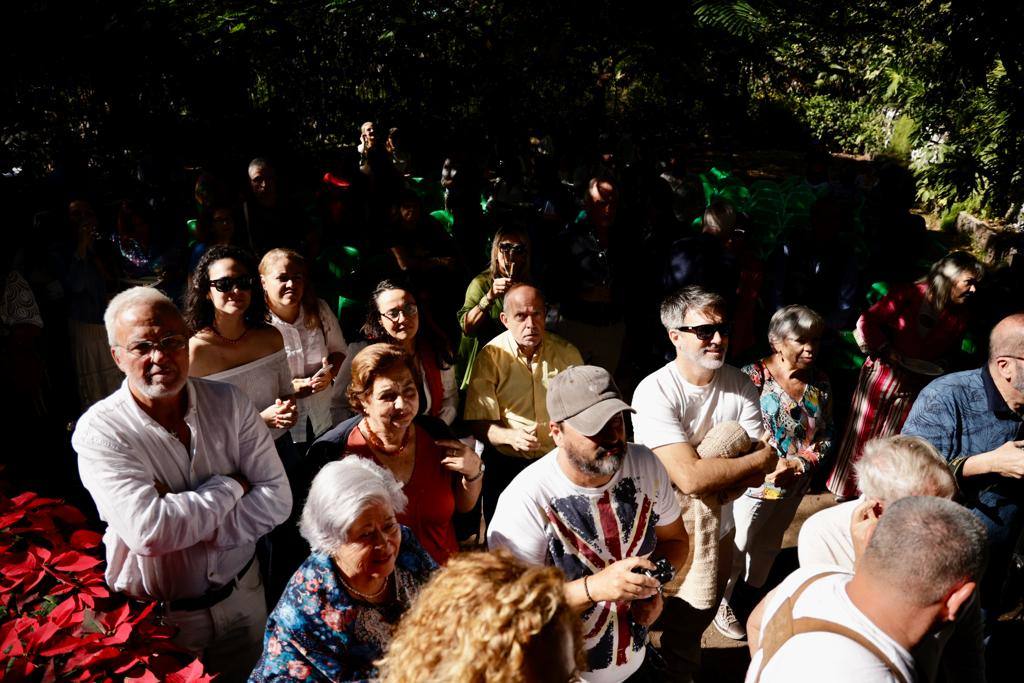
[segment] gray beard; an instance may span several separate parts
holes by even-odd
[[[707,370],[716,370],[721,368],[724,364],[724,359],[713,359],[705,356],[701,350],[693,353],[684,350],[684,354],[687,359],[693,363]]]
[[[589,461],[579,457],[569,449],[564,449],[569,460],[576,469],[585,474],[592,476],[612,476],[621,468],[625,455],[625,451],[621,454],[613,456],[605,456],[597,460]]]

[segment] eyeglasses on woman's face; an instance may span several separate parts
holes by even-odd
[[[524,244],[512,242],[501,242],[499,245],[499,249],[503,254],[515,256],[525,254],[526,250],[526,246]]]
[[[401,306],[395,307],[385,311],[381,311],[380,315],[393,322],[398,322],[403,318],[401,317],[409,318],[418,314],[418,306],[414,303],[410,302]]]

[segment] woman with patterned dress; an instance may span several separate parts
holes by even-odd
[[[861,456],[864,444],[870,439],[899,433],[920,389],[944,369],[935,363],[958,347],[967,328],[968,312],[967,303],[974,294],[982,272],[982,265],[969,253],[956,251],[951,253],[933,265],[927,278],[894,291],[870,307],[858,320],[855,335],[862,351],[868,355],[860,374],[851,405],[850,415],[840,443],[835,463],[826,485],[838,500],[851,499],[859,495],[852,469]]]
[[[381,658],[402,615],[406,612],[436,566],[408,528],[401,526],[395,517],[407,504],[399,483],[384,469],[364,458],[349,458],[327,464],[314,479],[302,513],[300,529],[313,551],[294,574],[267,623],[263,653],[248,680],[258,683],[265,681],[363,681],[377,678],[376,661]]]
[[[763,423],[769,444],[775,448],[779,459],[777,469],[760,485],[749,489],[732,504],[736,528],[732,567],[726,594],[715,621],[717,629],[729,637],[740,639],[746,634],[732,611],[733,606],[745,610],[743,593],[747,587],[759,588],[763,585],[780,550],[784,532],[792,521],[810,479],[809,474],[830,449],[833,431],[831,390],[828,377],[814,366],[824,324],[823,319],[810,308],[793,305],[780,308],[770,320],[768,335],[773,354],[742,368],[759,391]]]

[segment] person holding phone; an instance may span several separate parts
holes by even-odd
[[[290,249],[272,249],[264,255],[259,265],[259,274],[270,315],[270,323],[282,334],[297,405],[296,421],[289,431],[301,458],[310,443],[333,426],[331,407],[334,381],[346,356],[348,347],[337,318],[326,302],[317,297],[308,276],[308,270],[304,257]]]
[[[490,266],[471,281],[467,289],[463,306],[457,314],[462,336],[458,352],[457,373],[462,388],[467,388],[474,360],[482,342],[486,343],[506,330],[500,320],[504,296],[510,285],[516,282],[530,282],[531,245],[526,233],[517,228],[504,227],[497,231],[492,242]]]

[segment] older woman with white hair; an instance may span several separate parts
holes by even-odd
[[[763,585],[781,548],[784,532],[792,521],[809,482],[809,474],[828,452],[832,442],[832,394],[828,377],[814,365],[825,321],[816,312],[804,306],[791,305],[779,309],[770,321],[767,337],[774,353],[743,368],[759,392],[762,420],[768,442],[778,454],[778,465],[760,486],[748,489],[733,505],[736,529],[732,568],[724,599],[714,624],[725,636],[738,639],[746,636],[741,624],[734,616],[732,606],[739,608],[745,587],[758,588]]]
[[[347,458],[327,464],[314,479],[301,516],[300,531],[313,550],[292,578],[267,622],[263,653],[249,681],[292,680],[337,681],[365,680],[378,677],[375,662],[382,656],[398,622],[436,566],[408,529],[398,524],[396,517],[408,502],[401,486],[389,472],[364,458]]]

